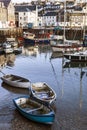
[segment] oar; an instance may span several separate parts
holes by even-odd
[[[0,70],[0,71],[3,75],[7,75],[5,73]]]

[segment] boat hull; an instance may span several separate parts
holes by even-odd
[[[24,44],[32,45],[39,44],[49,44],[50,42],[50,40],[48,39],[34,39],[24,38]]]
[[[13,75],[6,75],[2,77],[1,76],[2,81],[11,86],[21,88],[29,88],[30,84],[29,80],[19,76]],[[11,79],[10,76],[13,76],[14,78],[14,80]],[[27,81],[22,81],[25,80]],[[10,78],[7,78],[8,77]],[[17,79],[17,80],[16,81],[16,79]]]
[[[30,39],[24,38],[24,44],[27,45],[31,45],[31,46],[35,45],[35,41],[32,39]]]
[[[54,111],[50,108],[46,106],[45,106],[48,110],[49,108],[49,113],[45,114],[39,114],[31,112],[28,111],[28,112],[21,108],[17,103],[18,101],[17,100],[23,101],[22,100],[22,98],[24,98],[28,100],[31,98],[28,96],[23,96],[21,97],[20,97],[13,99],[14,104],[20,113],[25,117],[30,120],[41,123],[48,124],[52,124],[54,121],[55,116]],[[34,99],[33,99],[34,101],[36,100]],[[37,100],[36,102],[38,102]],[[41,103],[41,105],[42,105],[42,104]],[[43,110],[42,109],[42,111],[43,111]]]
[[[33,83],[31,87],[31,91],[33,96],[38,99],[41,100],[41,101],[46,103],[49,104],[53,103],[56,99],[56,93],[55,92],[47,83],[43,82],[35,82],[37,83]]]
[[[82,47],[80,46],[76,47],[68,46],[69,45],[65,46],[59,45],[60,46],[56,45],[51,45],[51,47],[54,53],[55,52],[73,52],[82,50]]]
[[[65,45],[63,40],[59,40],[57,41],[51,40],[51,47],[53,52],[63,52],[61,53],[70,52],[80,51],[84,48],[83,47],[81,44],[77,43],[74,41],[70,41],[66,40]],[[73,44],[73,42],[74,42],[74,43]]]

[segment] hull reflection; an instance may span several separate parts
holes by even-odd
[[[15,88],[12,86],[7,85],[6,83],[2,82],[1,86],[8,91],[16,94],[29,94],[29,90],[27,89],[19,88]]]

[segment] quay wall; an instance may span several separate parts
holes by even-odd
[[[66,39],[73,40],[82,40],[83,38],[83,34],[84,30],[80,28],[68,28],[70,29],[66,28],[65,31]],[[36,32],[37,33],[41,30],[43,30],[48,33],[53,34],[59,35],[63,35],[64,30],[63,29],[59,30],[54,30],[54,28],[43,28],[37,29],[39,28],[36,28],[32,29],[24,29],[25,32],[26,30],[31,32],[31,33],[35,32],[34,33]],[[87,35],[87,30],[85,32]]]
[[[23,36],[23,31],[35,32],[33,33],[37,32],[36,33],[40,31],[41,31],[41,29],[35,29],[31,28],[33,29],[29,29],[15,28],[12,28],[8,29],[0,29],[0,43],[5,41],[6,39],[6,37],[13,37],[17,38],[21,36]],[[82,29],[78,29],[74,28],[75,29],[66,29],[65,31],[66,39],[75,40],[82,40],[83,38],[83,30]],[[42,29],[43,31],[44,29],[47,33],[59,35],[63,35],[63,31],[64,33],[63,29],[61,30],[55,30],[52,28],[46,28]],[[86,29],[86,33],[87,35],[87,31]]]
[[[79,41],[83,40],[83,38],[84,34],[83,36],[84,31],[79,29],[80,30],[76,29],[66,29],[65,31],[65,35],[66,39],[71,40],[81,40]],[[59,31],[56,31],[55,34],[63,35],[64,30],[63,32],[63,30]],[[87,34],[87,31],[84,32]]]
[[[21,28],[8,28],[10,29],[6,28],[8,29],[0,29],[0,43],[4,42],[6,39],[6,37],[15,37],[16,38],[23,35],[23,29]]]

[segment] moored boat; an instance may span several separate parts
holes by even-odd
[[[35,82],[37,83],[32,83],[31,88],[32,95],[36,98],[42,101],[50,104],[56,100],[56,93],[55,92],[47,83],[43,82]]]
[[[3,49],[4,53],[8,54],[9,53],[13,53],[13,48],[11,46],[10,42],[6,42],[8,41],[4,42],[2,48],[3,46]]]
[[[18,110],[22,115],[28,119],[29,119],[36,122],[47,124],[51,124],[53,123],[55,118],[55,114],[51,107],[49,106],[45,106],[47,105],[43,104],[39,101],[32,97],[26,96],[20,96],[22,97],[18,97],[14,99],[13,100],[14,104]]]
[[[17,43],[15,38],[6,38],[6,41],[9,42],[12,48],[18,47],[18,43]]]
[[[5,54],[13,53],[13,49],[11,48],[6,48],[8,49],[3,49]]]
[[[37,37],[34,33],[26,32],[25,32],[23,37],[24,39],[24,44],[32,45],[39,44],[49,44],[50,42],[50,38],[48,37],[48,33],[47,35],[43,34],[38,34]]]
[[[62,52],[60,53],[73,52],[80,51],[84,48],[83,47],[78,41],[72,40],[65,40],[65,42],[64,44],[64,40],[55,40],[57,41],[52,40],[50,41],[51,47],[53,52]]]
[[[29,88],[30,84],[30,81],[27,79],[23,77],[11,74],[7,74],[9,75],[5,75],[1,77],[2,81],[11,86],[22,88]]]

